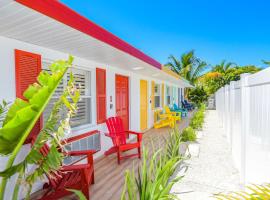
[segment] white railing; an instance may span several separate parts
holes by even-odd
[[[252,75],[246,74],[241,74],[241,80],[237,81],[233,81],[228,85],[218,90],[215,95],[216,97],[216,108],[220,122],[220,126],[224,127],[224,132],[228,142],[230,145],[235,166],[240,172],[241,184],[256,183],[262,183],[266,182],[270,183],[270,68],[268,68]]]

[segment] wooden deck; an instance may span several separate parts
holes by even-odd
[[[118,200],[120,199],[124,183],[124,176],[126,170],[132,170],[133,168],[137,169],[137,167],[140,161],[138,158],[132,158],[123,160],[119,166],[117,163],[117,159],[115,154],[95,160],[95,184],[91,185],[91,189],[90,194],[91,200]],[[150,152],[152,148],[151,141],[153,141],[153,144],[157,147],[163,145],[162,141],[162,137],[168,136],[169,128],[163,128],[159,129],[152,129],[143,134],[143,142],[144,146],[148,148]],[[189,119],[191,115],[189,113],[189,117],[182,120],[177,126],[181,129],[185,128],[188,124]]]
[[[117,159],[116,154],[105,157],[98,158],[94,161],[95,175],[95,184],[91,185],[90,190],[90,200],[119,200],[121,196],[124,184],[126,170],[132,170],[133,168],[136,170],[141,160],[136,157],[122,160],[120,165],[117,164]],[[158,129],[151,129],[143,134],[143,146],[149,150],[149,153],[152,153],[152,143],[155,147],[155,149],[161,148],[164,144],[164,137],[168,137],[170,129],[168,128],[162,128]],[[188,124],[189,120],[193,113],[189,113],[188,117],[181,120],[177,125],[180,130],[184,129]],[[37,199],[41,197],[44,192],[45,191],[41,190],[31,195],[31,199]],[[70,195],[72,196],[62,198],[61,200],[72,200],[79,199],[74,195]],[[130,151],[126,153],[134,153]]]

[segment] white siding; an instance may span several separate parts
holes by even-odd
[[[104,134],[107,130],[105,124],[96,125],[96,89],[95,68],[97,67],[106,69],[107,84],[106,88],[107,96],[107,117],[114,116],[115,114],[115,74],[121,74],[129,77],[130,99],[130,129],[136,131],[140,131],[140,80],[143,79],[148,81],[148,100],[149,100],[148,128],[153,127],[153,113],[150,102],[151,90],[151,82],[152,80],[159,84],[163,83],[172,87],[182,87],[184,86],[174,84],[166,81],[161,81],[159,77],[155,78],[138,74],[133,71],[120,69],[114,66],[106,65],[102,63],[98,63],[77,57],[75,57],[74,64],[84,69],[91,71],[91,81],[92,103],[93,101],[92,109],[93,113],[92,117],[94,125],[74,130],[71,136],[77,135],[89,131],[97,129],[101,131],[101,151],[96,154],[94,158],[101,156],[112,144],[110,138],[104,136]],[[51,61],[61,59],[67,59],[68,54],[42,47],[12,39],[7,38],[0,36],[0,67],[1,65],[0,74],[0,100],[5,99],[12,102],[15,98],[15,66],[14,49],[18,49],[35,53],[40,54],[43,60],[47,60]],[[29,146],[24,146],[17,159],[17,161],[21,160],[29,149]],[[0,157],[0,170],[3,170],[7,159],[8,158]],[[42,182],[36,184],[33,189],[34,191],[38,189],[42,186]],[[14,183],[14,179],[8,182],[8,187],[12,188]],[[112,108],[110,108],[110,104],[114,104]],[[7,196],[11,197],[11,194],[7,193]],[[164,94],[164,103],[166,98]],[[112,100],[110,103],[110,96]]]

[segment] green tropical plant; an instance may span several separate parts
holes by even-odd
[[[250,73],[252,74],[257,72],[261,70],[262,69],[255,66],[237,66],[233,63],[229,62],[230,63],[226,63],[224,60],[222,63],[213,67],[211,71],[205,74],[199,78],[198,83],[199,85],[204,86],[205,89],[209,95],[213,94],[220,88],[228,84],[232,81],[236,81],[240,80],[240,75],[244,73]]]
[[[189,126],[183,130],[181,136],[181,140],[184,142],[191,141],[195,141],[197,138],[196,133],[194,129],[191,127]]]
[[[73,189],[67,189],[67,190],[72,192],[76,194],[79,199],[80,200],[87,200],[83,193],[81,191]]]
[[[181,157],[180,151],[179,151],[181,143],[181,134],[179,130],[180,129],[175,128],[171,130],[170,135],[168,138],[164,138],[164,139],[166,142],[165,151],[168,159],[176,157]]]
[[[224,60],[219,64],[215,65],[212,69],[212,72],[218,72],[224,74],[228,71],[226,70],[228,70],[233,67],[237,65],[236,64],[232,62],[226,62],[226,60]]]
[[[17,98],[14,103],[10,107],[4,120],[2,128],[0,130],[0,155],[9,155],[9,159],[7,163],[6,168],[0,175],[3,176],[0,191],[0,200],[3,200],[7,181],[9,177],[16,173],[20,173],[14,190],[13,199],[17,199],[18,192],[23,178],[29,186],[28,195],[30,194],[31,188],[34,181],[45,173],[58,170],[63,157],[62,153],[58,153],[59,140],[66,130],[68,126],[69,120],[76,110],[76,104],[79,99],[79,92],[73,83],[73,77],[71,73],[69,84],[55,105],[44,127],[37,138],[35,143],[30,152],[23,161],[18,164],[13,165],[15,159],[18,153],[32,129],[49,102],[52,96],[62,79],[67,70],[72,65],[73,57],[70,57],[68,61],[57,61],[50,66],[51,74],[47,72],[43,71],[37,76],[38,83],[31,84],[24,93],[24,97],[28,100],[25,101],[21,99]],[[39,151],[46,141],[49,141],[51,146],[50,151],[46,157],[42,156]],[[26,176],[25,177],[25,172],[27,164],[37,164],[37,169],[32,173]],[[60,121],[60,115],[59,113],[64,104],[69,110],[66,114],[66,119]]]
[[[196,83],[197,80],[207,68],[207,63],[203,61],[196,57],[194,51],[192,50],[188,52],[183,54],[182,55],[180,59],[178,59],[172,55],[168,58],[170,60],[169,61],[165,66],[169,67],[171,70],[178,74],[182,77],[189,81],[193,84]]]
[[[189,100],[197,105],[202,104],[200,103],[205,103],[207,101],[208,97],[208,95],[206,91],[205,91],[203,86],[197,86],[194,88],[190,89],[189,93],[188,94],[188,98]]]
[[[0,102],[0,127],[1,127],[6,115],[8,107],[8,103],[4,100],[3,99],[2,104]]]
[[[190,127],[191,127],[195,130],[201,129],[203,125],[204,121],[204,120],[205,104],[201,104],[198,110],[192,117],[190,121]]]
[[[231,192],[233,193],[225,194],[219,194],[215,195],[215,198],[221,200],[266,200],[270,199],[270,184],[266,184],[262,185],[252,185],[247,187],[247,191]]]
[[[182,69],[182,65],[181,61],[177,59],[177,58],[172,55],[171,54],[168,58],[169,61],[168,62],[165,66],[168,67],[173,71],[178,74],[180,74]]]
[[[241,67],[237,66],[236,67],[228,69],[225,75],[224,74],[224,78],[225,84],[229,84],[232,81],[236,81],[240,80],[240,75],[244,73],[250,73],[252,74],[257,72],[261,70],[262,69],[255,66],[245,66]]]
[[[262,60],[263,63],[267,65],[270,65],[270,61]]]
[[[170,194],[170,191],[173,185],[183,177],[179,177],[169,180],[172,175],[182,159],[182,157],[179,152],[180,142],[181,144],[179,132],[180,131],[174,130],[170,134],[169,138],[166,141],[166,145],[163,151],[162,149],[157,150],[153,149],[154,154],[150,155],[147,149],[144,149],[143,158],[143,162],[139,165],[138,172],[135,174],[135,170],[131,171],[127,171],[125,177],[125,183],[122,195],[120,200],[134,200],[138,199],[143,200],[147,200],[178,199],[175,195]]]
[[[199,78],[198,83],[199,86],[203,86],[208,95],[214,94],[216,91],[224,85],[224,78],[222,74],[218,72],[209,72]]]

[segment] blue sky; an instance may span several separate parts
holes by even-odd
[[[261,59],[270,60],[270,17],[269,12],[270,4],[270,0],[165,0],[79,0],[62,0],[62,2],[86,17],[144,52],[162,63],[166,63],[169,55],[172,54],[179,57],[184,52],[194,49],[198,57],[211,64],[215,64],[219,63],[224,59],[243,65],[253,64],[263,66]]]

